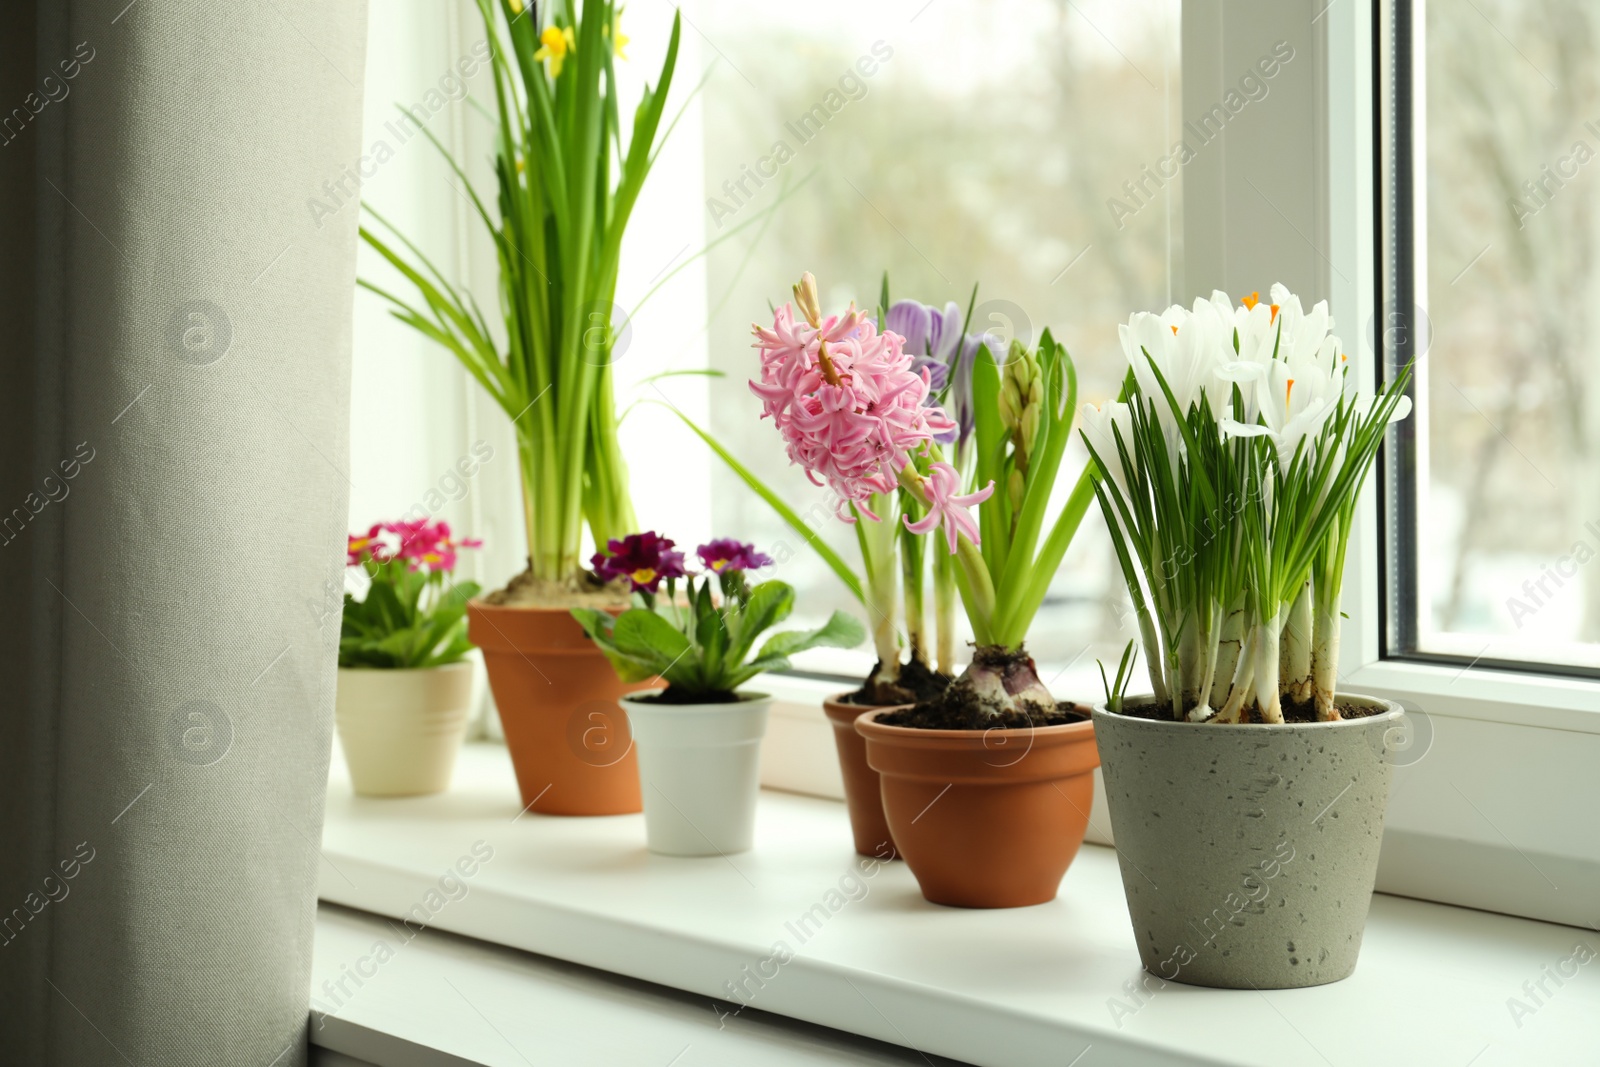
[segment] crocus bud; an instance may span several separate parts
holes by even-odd
[[[800,282],[792,288],[796,304],[808,323],[814,328],[821,328],[821,313],[815,277],[809,272],[805,272]]]

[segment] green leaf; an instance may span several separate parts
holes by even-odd
[[[612,640],[616,618],[608,612],[584,608],[573,608],[571,614],[606,657],[620,679],[626,682],[636,682],[655,677],[659,674],[659,667],[653,655],[646,661],[623,653]]]
[[[668,667],[686,658],[692,647],[685,634],[655,612],[640,608],[633,608],[622,613],[615,622],[611,637],[612,645],[622,654],[642,663],[659,663],[659,673],[665,674]]]
[[[770,656],[788,657],[814,647],[854,648],[866,639],[866,630],[858,619],[836,610],[823,626],[808,631],[790,631],[775,635],[763,644],[755,662]]]
[[[1007,494],[1001,464],[1004,452],[1005,430],[999,413],[1000,371],[987,345],[978,345],[972,373],[974,424],[973,441],[977,464],[975,485],[980,489],[993,481],[996,491],[979,508],[983,544],[981,549],[992,578],[999,568],[995,566],[995,554],[1000,548],[999,540],[1002,536],[1002,504]]]
[[[774,580],[761,583],[752,589],[748,599],[729,622],[730,640],[726,658],[729,664],[738,664],[743,662],[761,633],[784,620],[792,612],[795,591],[788,584]]]

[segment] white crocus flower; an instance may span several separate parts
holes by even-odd
[[[1158,367],[1180,411],[1187,413],[1211,385],[1220,354],[1226,343],[1227,325],[1207,301],[1197,300],[1192,311],[1175,305],[1161,315],[1135,314],[1120,332],[1125,353],[1146,398],[1157,402],[1158,416],[1164,427],[1168,426],[1170,412],[1156,372]]]
[[[1238,352],[1235,359],[1264,366],[1278,356],[1279,341],[1281,325],[1277,306],[1258,302],[1253,294],[1240,306],[1236,319],[1236,326],[1238,333]]]
[[[1338,380],[1320,372],[1312,359],[1297,359],[1292,363],[1275,359],[1258,390],[1260,401],[1259,422],[1248,423],[1237,420],[1231,409],[1221,422],[1223,432],[1231,436],[1270,436],[1275,446],[1280,469],[1287,470],[1304,440],[1317,437],[1328,420],[1337,410],[1342,386]]]
[[[1134,453],[1132,410],[1127,403],[1108,401],[1100,405],[1084,404],[1079,411],[1080,425],[1089,443],[1108,469],[1106,473],[1114,482],[1125,500],[1131,499],[1128,482],[1121,461],[1113,428],[1120,434],[1123,445],[1131,459]]]

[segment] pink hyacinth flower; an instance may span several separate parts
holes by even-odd
[[[762,401],[763,417],[772,418],[784,441],[789,460],[803,468],[814,484],[825,485],[836,493],[838,515],[845,522],[855,522],[853,511],[878,522],[867,505],[871,495],[894,493],[902,470],[938,436],[955,432],[956,424],[939,405],[929,404],[930,380],[926,369],[917,370],[900,334],[890,331],[878,332],[874,323],[853,308],[843,316],[816,317],[816,325],[797,319],[791,304],[778,308],[771,328],[754,327],[761,362],[761,379],[749,382],[752,392]]]
[[[904,517],[906,527],[910,532],[921,535],[931,532],[942,522],[944,524],[949,551],[953,555],[957,552],[958,533],[966,536],[975,546],[980,544],[979,529],[976,522],[966,509],[979,505],[988,499],[994,492],[993,480],[983,490],[969,494],[957,495],[956,490],[960,489],[960,479],[953,467],[945,463],[933,463],[930,468],[930,474],[923,484],[923,489],[929,499],[929,513],[921,520],[913,524],[908,515]]]

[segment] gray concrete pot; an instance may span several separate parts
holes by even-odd
[[[1391,745],[1400,739],[1401,706],[1374,698],[1339,693],[1339,699],[1384,709],[1368,718],[1326,723],[1270,725],[1218,725],[1149,720],[1094,709],[1095,732],[1129,911],[1144,969],[1167,981],[1226,988],[1290,988],[1343,980],[1354,970],[1374,883],[1392,771]]]

